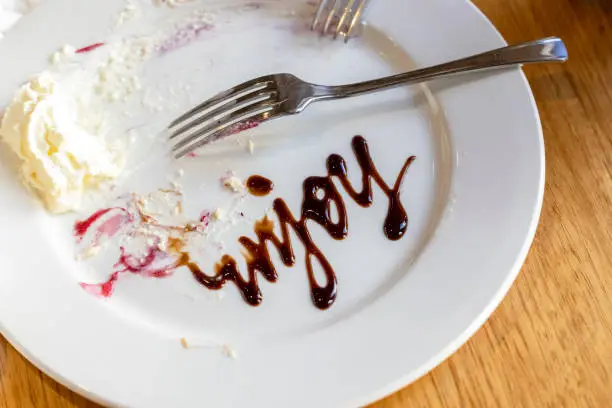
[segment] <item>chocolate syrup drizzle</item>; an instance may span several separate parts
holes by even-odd
[[[274,187],[274,185],[272,181],[262,176],[257,175],[253,175],[247,179],[246,186],[249,193],[255,196],[261,197],[270,194]]]
[[[333,177],[338,178],[345,191],[359,205],[365,208],[370,207],[373,201],[372,188],[372,181],[378,185],[389,200],[387,215],[383,225],[383,230],[387,238],[395,241],[401,239],[405,233],[408,225],[408,217],[400,199],[400,189],[407,170],[416,158],[414,156],[407,158],[392,188],[386,184],[373,163],[366,140],[360,136],[355,136],[352,141],[353,150],[362,173],[362,185],[359,191],[349,182],[347,165],[343,157],[334,153],[327,158],[327,176],[315,176],[306,178],[303,183],[303,200],[299,220],[292,214],[285,201],[279,198],[274,200],[273,208],[280,226],[280,236],[274,232],[274,224],[267,216],[256,222],[254,229],[257,239],[253,240],[243,236],[238,239],[243,248],[248,272],[246,280],[241,274],[235,259],[225,254],[215,267],[215,275],[207,275],[190,258],[189,253],[181,253],[178,266],[187,266],[197,281],[208,289],[220,289],[226,282],[231,281],[237,286],[246,302],[252,305],[261,304],[262,296],[258,283],[258,272],[269,282],[276,282],[278,276],[266,244],[269,243],[276,248],[283,263],[287,266],[293,266],[296,262],[289,230],[295,231],[306,251],[305,261],[314,305],[320,309],[328,309],[334,302],[337,295],[337,279],[332,267],[324,255],[312,239],[307,224],[308,219],[320,225],[336,240],[344,239],[348,233],[348,225],[347,212],[342,197],[332,181]],[[327,282],[323,286],[316,281],[313,267],[313,261],[319,262]],[[332,221],[331,209],[336,208],[338,216],[336,222]],[[260,185],[260,176],[252,176],[258,181],[254,184]],[[262,191],[256,187],[255,192]]]

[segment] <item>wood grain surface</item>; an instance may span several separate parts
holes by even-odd
[[[518,279],[501,305],[480,331],[452,357],[416,383],[371,406],[377,408],[422,407],[612,407],[612,199],[612,0],[475,0],[477,4],[499,29],[509,42],[524,41],[550,35],[560,36],[566,41],[571,59],[566,65],[526,67],[526,72],[540,110],[547,151],[547,184],[541,223],[528,259]],[[0,337],[0,407],[93,407],[97,406],[59,385],[31,365]]]

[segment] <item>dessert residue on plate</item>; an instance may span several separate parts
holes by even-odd
[[[362,184],[358,190],[349,180],[347,163],[341,155],[333,154],[327,158],[327,176],[310,176],[303,181],[303,198],[300,216],[296,217],[282,198],[274,199],[272,208],[281,233],[275,232],[275,222],[267,216],[255,222],[254,229],[256,240],[243,236],[238,238],[246,267],[242,274],[235,258],[227,254],[223,255],[214,266],[212,273],[206,273],[190,249],[206,243],[210,221],[223,219],[222,214],[205,212],[198,220],[187,221],[180,224],[162,221],[169,215],[149,203],[164,202],[166,208],[174,208],[172,215],[181,214],[181,193],[177,190],[162,190],[147,198],[132,196],[125,207],[117,206],[97,211],[88,218],[75,224],[74,233],[79,243],[86,237],[90,237],[86,249],[99,246],[101,237],[113,237],[120,232],[133,249],[121,244],[119,257],[115,265],[115,270],[107,281],[99,284],[81,284],[89,292],[106,297],[110,296],[120,276],[126,273],[155,278],[165,278],[184,266],[198,283],[211,290],[220,290],[228,281],[235,285],[247,303],[254,306],[259,305],[263,298],[258,281],[258,274],[270,282],[277,282],[278,276],[268,245],[275,247],[284,265],[293,266],[296,262],[290,231],[294,231],[305,250],[305,263],[312,301],[318,309],[328,309],[337,297],[337,279],[332,266],[311,236],[307,221],[312,221],[320,225],[333,239],[340,240],[346,238],[348,231],[348,217],[343,198],[331,179],[337,178],[345,191],[358,205],[367,208],[373,204],[372,185],[376,184],[388,198],[388,212],[383,224],[383,231],[389,240],[400,240],[408,227],[408,216],[400,200],[400,189],[404,178],[415,157],[409,157],[402,167],[393,185],[388,185],[379,173],[370,154],[366,140],[357,135],[351,144],[361,172]],[[272,191],[273,181],[255,174],[247,180],[248,190],[255,196],[265,196]],[[236,192],[240,192],[234,174],[221,178],[224,185]],[[313,260],[319,263],[325,276],[325,284],[320,284],[315,277]],[[333,221],[331,209],[337,209],[337,221]]]
[[[302,184],[303,200],[299,214],[294,215],[282,198],[275,198],[270,214],[256,221],[253,228],[255,238],[237,237],[246,269],[242,270],[235,258],[227,254],[221,256],[208,273],[200,252],[208,246],[223,252],[223,243],[218,240],[218,225],[235,223],[245,215],[234,208],[205,209],[197,216],[184,214],[182,188],[176,183],[148,194],[132,193],[104,200],[113,203],[74,224],[79,260],[94,258],[113,248],[117,249],[116,262],[103,279],[80,283],[87,292],[104,297],[111,296],[122,276],[129,274],[158,279],[168,277],[180,269],[192,275],[195,283],[216,291],[230,282],[237,288],[246,302],[254,306],[260,304],[263,298],[258,282],[259,276],[273,283],[279,278],[269,248],[275,248],[281,262],[288,267],[296,264],[291,230],[305,249],[305,265],[312,302],[318,309],[328,309],[335,301],[338,291],[334,269],[311,236],[308,221],[318,224],[335,240],[344,239],[348,233],[348,216],[342,196],[332,180],[336,179],[350,198],[363,208],[372,205],[372,185],[377,184],[388,200],[388,212],[382,228],[388,240],[402,239],[408,225],[408,217],[400,199],[401,183],[415,157],[408,157],[393,184],[387,184],[379,174],[363,137],[356,136],[351,145],[361,173],[361,186],[356,187],[349,181],[347,165],[343,157],[333,153],[327,158],[327,175],[307,177]],[[129,142],[109,134],[105,126],[106,117],[88,117],[92,107],[110,107],[140,98],[143,106],[155,111],[163,110],[167,101],[155,99],[141,83],[139,76],[146,62],[184,46],[216,27],[213,16],[205,10],[195,9],[185,17],[172,23],[172,30],[158,30],[148,34],[132,33],[126,37],[107,39],[79,47],[63,46],[51,56],[52,68],[34,78],[20,89],[5,114],[0,131],[2,137],[22,160],[22,175],[27,184],[33,188],[51,212],[61,213],[80,209],[85,196],[119,177],[130,154]],[[221,186],[231,192],[241,201],[248,193],[256,197],[267,197],[274,189],[273,181],[265,177],[253,174],[245,183],[231,171],[220,178]],[[115,29],[142,16],[141,3],[129,1],[118,16]],[[237,133],[259,126],[256,122],[247,122],[229,128],[228,133]],[[315,277],[313,262],[318,262],[325,278],[323,283]],[[157,4],[175,7],[185,2],[166,0]],[[69,88],[65,88],[57,77],[71,77]],[[254,144],[249,139],[248,151],[253,154]],[[126,132],[129,140],[137,126]],[[258,9],[253,3],[246,8]]]

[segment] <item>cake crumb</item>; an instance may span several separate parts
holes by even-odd
[[[174,207],[173,212],[173,214],[176,215],[181,215],[183,211],[181,202],[180,202]]]
[[[237,177],[233,174],[229,173],[231,174],[226,177],[222,178],[222,182],[224,187],[229,190],[233,192],[238,193],[244,191],[245,187],[242,181]]]
[[[192,0],[157,0],[157,5],[167,5],[170,7],[176,7],[180,5],[188,2]]]
[[[186,339],[187,338],[182,337],[181,339],[180,337],[180,342],[182,347],[185,349],[189,349],[189,345]]]
[[[74,56],[76,52],[76,48],[70,45],[64,45],[61,49],[55,52],[51,55],[50,60],[53,65],[56,65],[60,63],[69,59]]]
[[[225,356],[232,359],[237,359],[237,351],[230,346],[231,345],[225,344],[221,346],[221,351],[223,354]]]
[[[79,261],[94,257],[95,256],[99,253],[101,249],[97,244],[86,249],[77,255],[76,258]]]
[[[181,193],[183,189],[182,185],[173,180],[173,181],[170,182],[172,189],[179,193]]]
[[[213,214],[212,215],[214,220],[222,220],[225,216],[225,211],[221,208],[217,208]]]
[[[125,6],[121,12],[117,15],[115,23],[115,29],[120,27],[128,21],[133,19],[140,11],[137,6],[134,2],[134,0],[127,0]]]

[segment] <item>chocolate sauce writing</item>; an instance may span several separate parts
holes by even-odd
[[[328,175],[308,177],[303,183],[303,200],[299,220],[292,214],[285,201],[279,198],[274,200],[273,209],[280,225],[280,236],[274,232],[273,223],[267,216],[256,222],[254,229],[257,237],[255,241],[247,237],[240,237],[239,242],[244,247],[248,274],[246,278],[241,274],[235,259],[225,254],[216,266],[216,274],[211,276],[204,273],[190,258],[189,253],[182,253],[179,264],[188,267],[196,280],[209,289],[220,289],[226,282],[231,281],[237,286],[246,302],[252,305],[259,305],[263,298],[257,281],[258,273],[270,282],[276,282],[278,276],[266,243],[271,243],[277,250],[283,263],[287,266],[293,266],[296,262],[289,231],[293,230],[299,238],[306,251],[305,263],[309,281],[312,301],[320,309],[328,309],[334,302],[337,295],[337,280],[334,270],[322,252],[313,241],[306,223],[309,219],[320,225],[336,240],[344,239],[348,233],[348,217],[342,197],[332,181],[333,176],[337,178],[350,197],[363,208],[373,205],[372,181],[380,187],[389,200],[388,212],[383,227],[386,237],[391,240],[400,240],[408,227],[408,217],[400,199],[400,189],[407,170],[415,159],[414,155],[407,159],[392,187],[386,184],[373,163],[366,140],[360,136],[355,136],[352,142],[352,147],[362,173],[362,184],[360,192],[349,181],[346,161],[339,155],[333,154],[327,158]],[[322,269],[327,282],[321,286],[314,277],[313,260],[317,261]],[[339,216],[336,222],[332,222],[331,211],[334,206]]]
[[[278,277],[267,243],[277,251],[283,264],[290,267],[297,263],[290,235],[292,229],[305,249],[305,263],[313,304],[320,309],[327,309],[335,302],[338,290],[337,277],[327,258],[313,240],[306,221],[312,221],[321,226],[334,240],[342,240],[348,235],[348,214],[342,197],[333,181],[336,177],[349,197],[362,207],[370,207],[373,202],[373,184],[377,185],[388,198],[388,207],[382,230],[389,240],[397,241],[403,237],[408,227],[408,217],[400,198],[400,190],[408,169],[415,160],[415,156],[410,156],[403,165],[393,185],[388,185],[378,171],[369,152],[368,144],[362,136],[354,136],[352,146],[361,174],[361,185],[357,188],[349,181],[347,162],[338,154],[331,154],[327,160],[327,176],[310,176],[303,181],[303,199],[299,218],[294,216],[285,201],[279,197],[274,200],[272,209],[278,221],[280,234],[274,231],[274,222],[266,216],[254,224],[255,240],[244,236],[237,239],[243,248],[247,272],[242,274],[235,259],[225,254],[215,266],[215,275],[210,275],[204,272],[185,249],[185,236],[173,238],[167,255],[176,257],[176,262],[166,263],[163,270],[155,269],[145,260],[142,264],[126,263],[127,255],[122,252],[122,261],[118,262],[123,268],[115,272],[107,282],[97,285],[83,285],[87,290],[107,297],[111,295],[120,273],[127,272],[144,276],[160,278],[168,276],[176,269],[183,266],[188,268],[198,283],[212,290],[219,290],[228,282],[233,282],[247,303],[254,306],[259,305],[263,298],[258,282],[259,275],[271,283],[277,281]],[[271,193],[274,183],[261,176],[255,175],[249,178],[248,186],[251,194],[261,197]],[[109,212],[116,211],[126,213],[121,207],[98,211],[88,219],[75,224],[75,235],[79,241],[90,227]],[[325,284],[320,284],[315,277],[313,262],[318,262],[325,278]],[[125,222],[150,222],[144,217],[124,217]],[[110,232],[106,230],[96,231],[97,238],[102,232],[110,236],[119,229],[115,228]],[[176,228],[188,234],[193,228]],[[332,217],[332,209],[336,209],[337,217]],[[159,248],[153,248],[151,253],[159,252]],[[106,222],[99,227],[105,229]]]

